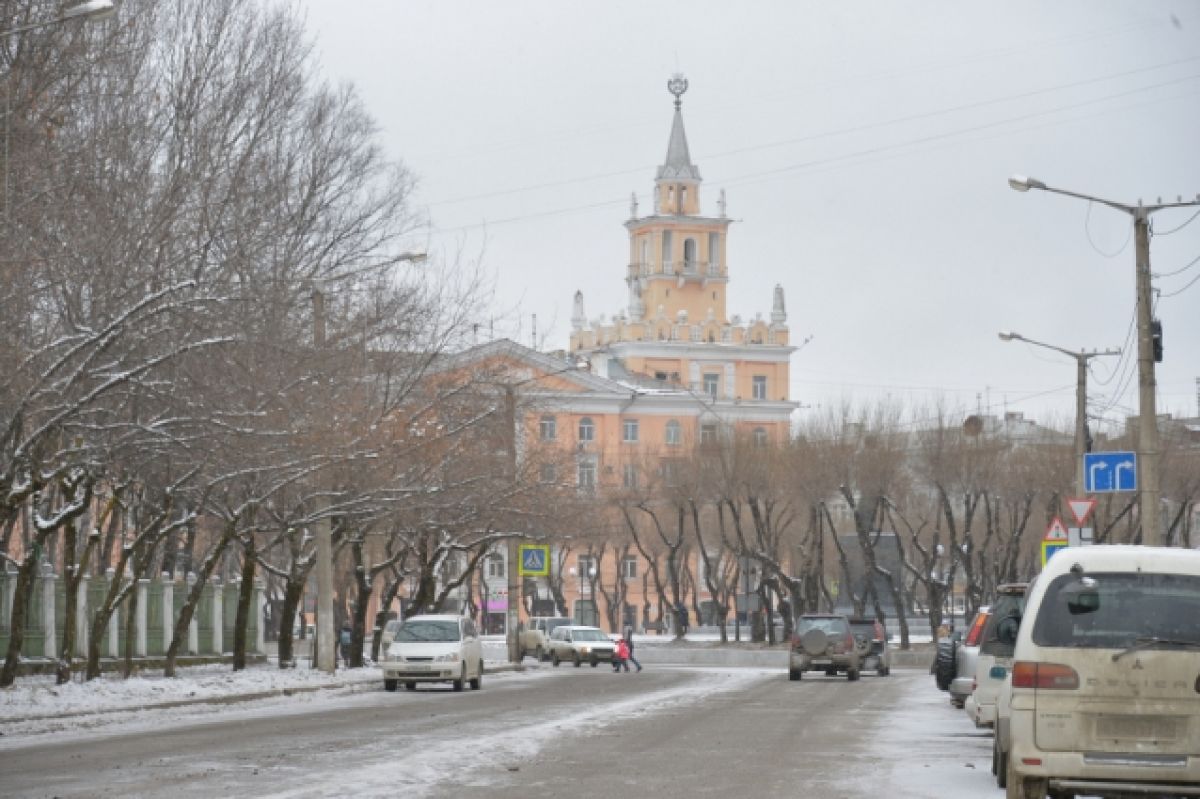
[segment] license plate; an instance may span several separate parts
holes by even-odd
[[[1175,717],[1151,716],[1100,716],[1096,723],[1096,738],[1159,741],[1173,741],[1177,739],[1181,720]]]

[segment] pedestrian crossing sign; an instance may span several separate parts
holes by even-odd
[[[549,545],[519,545],[519,576],[549,576]]]

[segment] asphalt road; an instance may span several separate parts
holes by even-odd
[[[919,687],[931,696],[937,693],[924,671],[897,671],[885,679],[867,675],[857,682],[811,675],[793,684],[781,670],[656,668],[616,676],[607,668],[542,667],[520,674],[488,675],[482,691],[455,693],[440,687],[390,693],[375,689],[317,702],[235,707],[209,718],[140,719],[136,724],[0,752],[0,794],[7,796],[351,796],[638,797],[770,797],[798,794],[812,799],[900,795],[885,784],[897,752],[874,743],[905,710],[904,696]]]

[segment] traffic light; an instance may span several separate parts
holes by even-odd
[[[1150,327],[1154,361],[1160,364],[1163,360],[1163,339],[1162,326],[1160,320],[1151,320]]]

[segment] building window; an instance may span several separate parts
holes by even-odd
[[[578,430],[578,440],[581,442],[590,442],[594,440],[595,432],[595,427],[592,419],[588,417],[584,417],[579,421]]]
[[[709,233],[708,238],[708,253],[709,273],[714,275],[718,273],[719,269],[719,243],[718,234],[714,233]]]
[[[621,566],[621,572],[624,579],[628,581],[637,579],[638,573],[638,563],[637,556],[632,555],[628,555],[623,558]]]
[[[703,377],[704,392],[714,399],[718,397],[719,383],[719,375],[712,373],[705,373]]]
[[[758,400],[767,400],[767,377],[762,375],[756,375],[752,377],[753,399]]]
[[[540,466],[539,473],[540,482],[544,484],[551,484],[557,482],[557,469],[555,464],[551,463],[545,463]]]
[[[552,441],[556,439],[556,418],[552,415],[543,415],[540,420],[540,436],[542,441]]]
[[[623,484],[626,489],[636,489],[638,485],[638,470],[636,464],[623,464]]]
[[[672,238],[671,231],[664,231],[662,235],[662,256],[663,272],[666,273],[673,271],[670,266],[672,261]]]
[[[589,458],[581,460],[578,464],[578,484],[579,488],[589,491],[595,489],[596,479],[596,463]]]
[[[623,423],[623,441],[627,443],[637,443],[639,435],[639,423],[637,419],[626,419]]]
[[[694,272],[696,269],[696,241],[692,238],[687,238],[684,242],[684,268],[686,272]]]
[[[586,596],[591,595],[591,581],[598,575],[598,565],[596,561],[592,556],[586,555],[579,555],[577,562],[577,573],[579,581],[579,594]]]
[[[492,555],[487,558],[486,573],[488,578],[502,578],[506,576],[504,559],[498,555]]]
[[[664,483],[668,486],[673,487],[679,485],[679,467],[677,462],[673,460],[667,460],[662,463],[661,473],[663,477]]]
[[[760,426],[753,429],[753,436],[754,446],[757,448],[765,448],[768,443],[768,435],[766,430]]]
[[[672,419],[667,422],[665,430],[665,443],[669,446],[677,446],[681,444],[682,434],[680,423],[676,420]]]
[[[700,441],[701,445],[714,445],[717,441],[717,425],[712,423],[701,424],[700,433]]]

